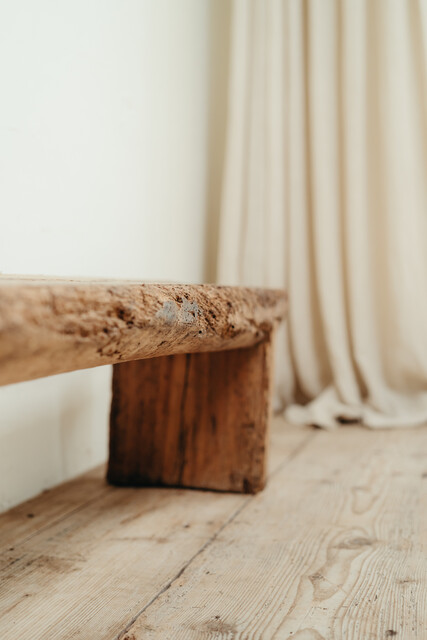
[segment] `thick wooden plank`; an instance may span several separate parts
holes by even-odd
[[[254,493],[264,488],[266,468],[267,431],[270,419],[272,366],[270,341],[264,341],[253,347],[221,352],[169,356],[114,365],[108,478],[111,483],[121,485],[156,485],[177,486]]]
[[[72,281],[0,277],[0,381],[2,385],[78,369],[170,354],[231,349],[251,346],[263,340],[285,313],[286,297],[284,291],[207,285],[170,285],[112,281]]]
[[[56,505],[53,510],[53,521],[31,535],[15,540],[15,523],[5,514],[0,517],[0,526],[6,547],[1,556],[0,583],[0,637],[24,640],[61,640],[94,638],[101,640],[111,640],[123,634],[135,618],[156,599],[227,525],[251,497],[213,492],[196,492],[172,489],[120,489],[107,486],[98,478],[100,492],[106,486],[107,493],[88,501],[78,487],[78,481],[74,486],[75,492],[68,492],[63,509],[63,517],[59,518]],[[280,435],[272,456],[273,468],[284,464],[307,439],[307,432],[293,431],[284,438]],[[61,486],[38,498],[46,509],[46,494],[56,504],[61,498]],[[36,500],[31,502],[31,509],[41,517],[40,509]],[[22,513],[27,512],[27,505],[22,505]],[[87,486],[84,476],[81,485]]]
[[[352,427],[329,433],[320,431],[290,464],[285,466],[270,480],[266,490],[249,501],[233,520],[158,599],[120,636],[120,640],[163,639],[186,640],[210,638],[250,640],[349,640],[397,638],[427,638],[427,430],[372,432]]]

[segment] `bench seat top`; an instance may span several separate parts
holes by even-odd
[[[267,338],[274,327],[284,317],[286,310],[286,294],[283,290],[209,285],[150,284],[133,281],[69,279],[2,275],[0,279],[0,385],[8,384],[90,367],[180,353],[229,350],[251,346]]]

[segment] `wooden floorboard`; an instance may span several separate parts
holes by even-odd
[[[97,470],[77,480],[48,492],[0,517],[0,638],[17,638],[27,640],[65,640],[69,638],[112,639],[124,635],[126,629],[165,592],[252,498],[245,495],[172,489],[121,489],[105,485],[102,470]],[[311,434],[293,430],[286,438],[279,437],[269,462],[273,472],[296,452]]]
[[[0,516],[0,557],[0,567],[5,553],[11,546],[16,547],[20,544],[46,527],[51,527],[54,522],[68,517],[92,501],[98,499],[110,489],[103,481],[105,474],[104,465],[76,479],[62,484],[60,488],[45,491],[40,495],[17,506]]]
[[[184,639],[214,638],[326,640],[384,638],[427,638],[426,612],[427,556],[427,430],[371,432],[356,428],[344,428],[334,433],[318,432],[301,452],[274,475],[265,491],[248,503],[215,540],[153,605],[142,614],[121,640],[165,638]]]
[[[179,640],[213,639],[268,640],[362,640],[390,638],[427,638],[427,429],[375,431],[346,426],[334,432],[291,428],[280,422],[274,429],[270,463],[271,475],[266,489],[256,496],[164,489],[119,489],[105,486],[100,470],[52,491],[0,517],[0,638],[38,639]]]

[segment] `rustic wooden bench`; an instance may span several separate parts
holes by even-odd
[[[107,476],[109,483],[126,486],[164,485],[254,493],[263,487],[265,479],[266,442],[271,405],[272,345],[274,330],[286,312],[286,294],[280,290],[200,285],[145,284],[135,282],[70,280],[0,276],[0,384],[4,385],[84,368],[113,364],[113,390],[110,425],[110,451]]]

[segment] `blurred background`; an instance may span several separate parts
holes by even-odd
[[[427,245],[427,1],[421,0],[119,0],[18,0],[0,3],[0,272],[105,277],[286,287],[289,295],[289,318],[278,339],[275,405],[292,422],[333,429],[352,421],[372,428],[422,425],[427,420]],[[5,509],[106,459],[111,369],[106,367],[0,388],[0,509]]]

